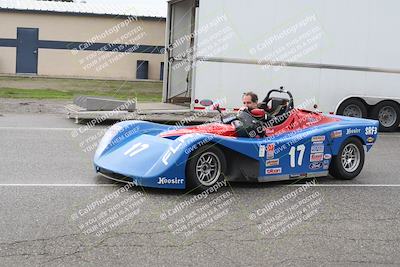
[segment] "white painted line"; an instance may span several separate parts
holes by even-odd
[[[377,140],[379,140],[379,138],[389,138],[387,137],[395,138],[399,138],[400,136],[400,134],[396,134],[398,133],[394,134],[391,134],[379,135]]]
[[[313,184],[309,184],[307,185],[311,187],[400,187],[400,184],[317,184],[311,185]],[[290,184],[292,185],[286,185],[289,187],[298,187],[303,186],[308,184]]]
[[[114,187],[121,186],[121,184],[0,184],[0,187]],[[313,187],[400,187],[400,184],[319,184],[311,185],[313,184],[308,184],[308,186]],[[307,184],[293,184],[289,185],[282,185],[285,187],[298,187],[306,185]]]
[[[121,185],[115,184],[0,184],[0,187],[114,187],[119,186]]]
[[[37,128],[31,127],[33,128],[27,127],[0,127],[0,130],[29,130],[48,131],[79,131],[79,128],[47,128],[41,127],[42,128]],[[107,128],[98,128],[94,129],[92,128],[90,129],[82,129],[83,132],[90,131],[98,131],[106,129]]]

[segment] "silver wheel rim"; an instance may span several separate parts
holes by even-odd
[[[355,144],[351,143],[345,146],[342,152],[341,158],[341,162],[343,167],[345,171],[350,173],[353,172],[359,167],[361,159],[361,154],[359,149]]]
[[[206,186],[210,186],[214,184],[218,179],[220,175],[221,171],[221,165],[218,156],[211,152],[206,152],[201,155],[197,161],[196,166],[196,174],[197,178],[202,185]]]
[[[379,120],[382,126],[383,125],[385,127],[392,127],[395,123],[397,120],[397,114],[394,108],[390,106],[383,106],[379,111]]]
[[[361,108],[357,105],[352,104],[350,105],[349,105],[344,109],[343,114],[344,116],[353,117],[362,118],[362,112]]]

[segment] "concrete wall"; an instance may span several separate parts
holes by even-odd
[[[38,74],[40,75],[59,76],[70,76],[74,77],[110,79],[132,80],[136,80],[136,63],[138,59],[149,61],[149,80],[159,80],[160,72],[160,64],[163,59],[160,55],[148,54],[138,54],[114,52],[104,52],[82,51],[75,55],[72,55],[71,51],[64,50],[44,49],[39,49]],[[92,55],[97,56],[92,59]]]
[[[17,27],[39,28],[39,41],[83,42],[82,49],[85,42],[103,43],[134,44],[156,46],[164,46],[165,28],[165,20],[147,19],[128,20],[124,17],[83,16],[58,14],[54,13],[49,14],[43,13],[18,13],[1,11],[0,16],[0,38],[17,39]],[[136,78],[136,60],[149,60],[149,79],[159,80],[160,74],[160,64],[164,59],[162,54],[85,51],[77,51],[62,49],[38,49],[38,75],[61,76],[71,76],[99,78],[127,79],[132,80]],[[16,48],[0,47],[0,73],[15,73]],[[121,25],[125,21],[128,25]],[[115,26],[120,25],[117,31]]]

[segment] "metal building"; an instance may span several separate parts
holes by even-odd
[[[111,5],[103,6],[86,4],[53,2],[29,1],[0,1],[0,74],[24,74],[63,77],[134,80],[139,79],[162,80],[163,57],[165,34],[165,18],[157,14],[153,14],[147,10],[129,9],[119,9]]]

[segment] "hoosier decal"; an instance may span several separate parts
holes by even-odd
[[[357,128],[348,128],[346,131],[346,135],[357,134],[361,133],[361,129]]]
[[[157,183],[162,185],[167,184],[182,184],[184,183],[184,179],[175,178],[171,179],[169,179],[165,177],[159,177],[159,179]]]

